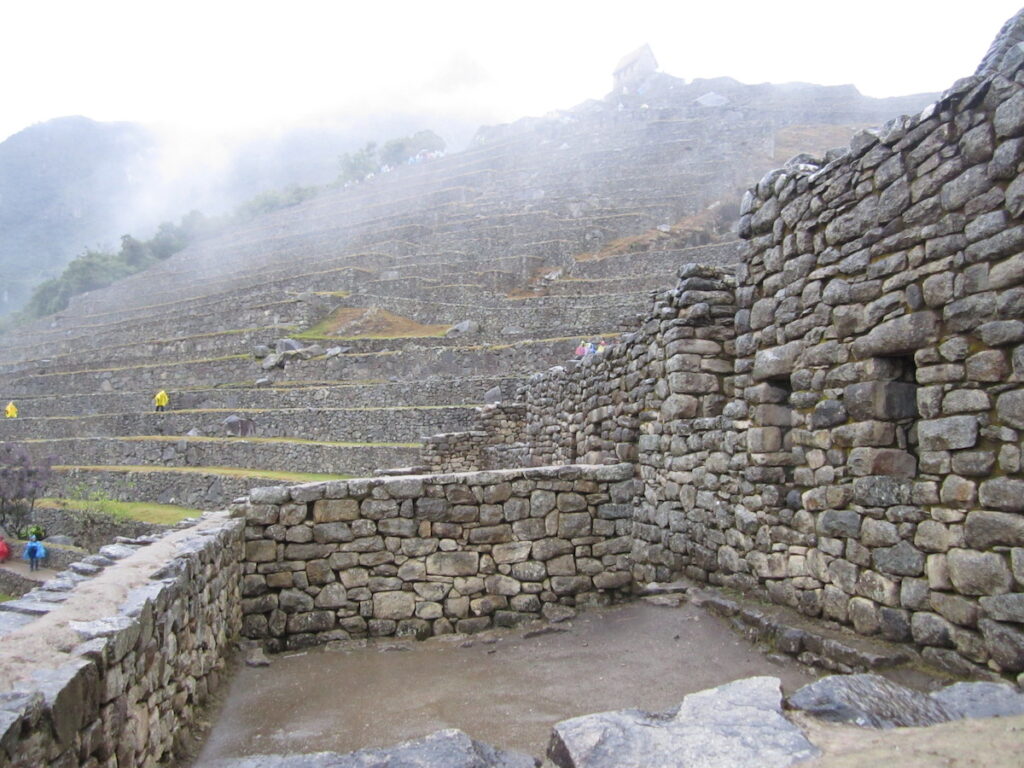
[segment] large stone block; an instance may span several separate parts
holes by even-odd
[[[978,420],[975,416],[962,415],[930,420],[923,420],[918,423],[918,431],[919,449],[923,451],[934,451],[953,450],[973,447],[977,443],[978,431]]]
[[[1018,429],[1024,429],[1024,389],[1015,389],[1002,394],[997,398],[996,409],[999,420],[1006,425]]]
[[[351,521],[359,518],[359,505],[356,499],[322,499],[314,503],[313,510],[313,518],[315,523],[330,523],[342,521]]]
[[[965,549],[950,549],[946,556],[950,579],[957,592],[968,595],[993,595],[1009,592],[1013,585],[1012,574],[1003,554],[992,552],[981,552]]]
[[[415,594],[411,592],[397,591],[387,591],[373,593],[373,617],[379,619],[390,619],[395,620],[409,618],[414,615],[415,605]]]
[[[246,542],[245,551],[245,559],[249,562],[271,562],[276,560],[276,543],[271,540],[255,540]]]
[[[1024,547],[1024,515],[979,510],[970,512],[967,517],[965,528],[966,544],[974,549],[985,550],[997,545],[1019,547]]]
[[[855,341],[852,346],[853,354],[860,358],[909,354],[917,350],[933,344],[939,339],[941,326],[939,315],[931,310],[902,316],[882,323],[874,328],[865,336]]]
[[[427,557],[426,562],[427,573],[431,575],[452,576],[473,576],[479,571],[479,554],[475,552],[437,552]]]
[[[1011,512],[1019,512],[1024,511],[1024,480],[1001,477],[997,477],[980,483],[979,496],[982,505],[999,510]]]
[[[802,341],[794,341],[783,345],[757,351],[755,355],[754,365],[752,376],[755,381],[762,381],[772,379],[788,378],[795,368],[798,359],[804,345]]]
[[[993,620],[1017,623],[1024,623],[1024,593],[1015,593],[981,597],[979,603],[985,616]]]
[[[911,383],[892,381],[870,381],[849,385],[844,389],[843,400],[846,410],[854,420],[864,420],[877,419],[891,421],[913,418],[918,415],[917,404],[917,386]]]
[[[916,457],[906,451],[895,449],[863,447],[858,447],[851,450],[847,465],[851,474],[856,476],[875,475],[883,475],[910,478],[916,474],[917,466]]]
[[[978,622],[985,641],[985,647],[991,658],[1002,671],[1015,673],[1024,671],[1024,633],[1018,627],[987,619],[982,619]]]

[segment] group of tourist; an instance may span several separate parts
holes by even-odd
[[[40,561],[46,557],[47,552],[44,546],[34,533],[25,545],[22,557],[29,562],[30,570],[35,571],[41,567]],[[0,564],[5,563],[11,555],[10,547],[7,543],[4,536],[0,533]]]
[[[606,349],[608,344],[600,338],[595,341],[582,339],[575,350],[575,355],[577,359],[583,358],[595,354],[602,354]]]

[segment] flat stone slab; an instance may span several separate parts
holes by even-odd
[[[119,560],[130,556],[138,550],[138,547],[125,544],[120,544],[116,543],[100,547],[99,554],[112,560]]]
[[[101,572],[102,567],[79,561],[71,563],[68,567],[68,569],[81,576],[93,576]]]
[[[18,599],[7,601],[0,603],[0,611],[18,613],[33,616],[40,616],[48,613],[56,606],[39,600],[24,597]]]
[[[21,613],[5,612],[0,614],[0,637],[23,627],[35,620],[35,616]]]
[[[940,700],[897,684],[881,676],[869,674],[836,675],[823,678],[799,689],[787,701],[791,708],[804,711],[824,720],[882,729],[898,727],[929,726],[961,718],[957,711],[946,707]]]
[[[677,710],[663,713],[623,710],[578,717],[555,724],[546,756],[560,768],[733,768],[746,765],[762,768],[783,768],[815,756],[820,753],[782,713],[781,682],[776,677],[753,677],[686,696]]]
[[[391,747],[362,750],[345,754],[328,752],[292,755],[263,755],[215,761],[208,764],[209,768],[535,768],[540,764],[532,757],[499,749],[472,739],[465,733],[456,729],[448,729],[436,732],[420,739],[404,742]]]
[[[1024,714],[1024,694],[1009,684],[986,682],[963,682],[953,684],[930,694],[931,697],[952,712],[958,713],[964,718],[1006,717]]]

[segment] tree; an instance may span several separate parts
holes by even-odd
[[[360,181],[365,178],[368,174],[376,172],[380,166],[380,162],[377,157],[375,142],[368,142],[362,149],[354,153],[346,153],[339,158],[341,169],[339,181],[343,183]]]
[[[422,130],[410,136],[390,140],[383,145],[380,154],[381,161],[392,166],[402,164],[422,151],[431,152],[445,150],[446,144],[443,139],[430,130]]]
[[[0,443],[0,525],[10,533],[16,534],[27,522],[34,507],[34,502],[44,491],[52,475],[52,458],[34,460],[24,447],[7,443]]]

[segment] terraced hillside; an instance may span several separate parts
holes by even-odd
[[[523,377],[569,358],[581,337],[615,339],[647,308],[650,291],[672,283],[678,264],[694,261],[729,265],[736,257],[736,240],[721,223],[732,220],[741,190],[800,148],[818,153],[860,127],[921,106],[929,99],[869,100],[848,88],[745,86],[726,80],[689,83],[656,74],[635,91],[547,117],[481,130],[470,150],[338,188],[195,245],[163,263],[101,291],[78,297],[65,312],[10,333],[0,344],[0,400],[16,399],[22,416],[0,422],[0,439],[22,443],[35,455],[55,457],[59,480],[52,492],[76,495],[96,486],[112,497],[215,507],[270,476],[299,481],[313,477],[369,474],[380,468],[416,465],[422,436],[466,428],[472,409],[489,396],[510,396]],[[232,415],[247,421],[254,432],[244,437],[229,434],[224,422]],[[151,397],[160,388],[171,394],[170,410],[152,414]]]

